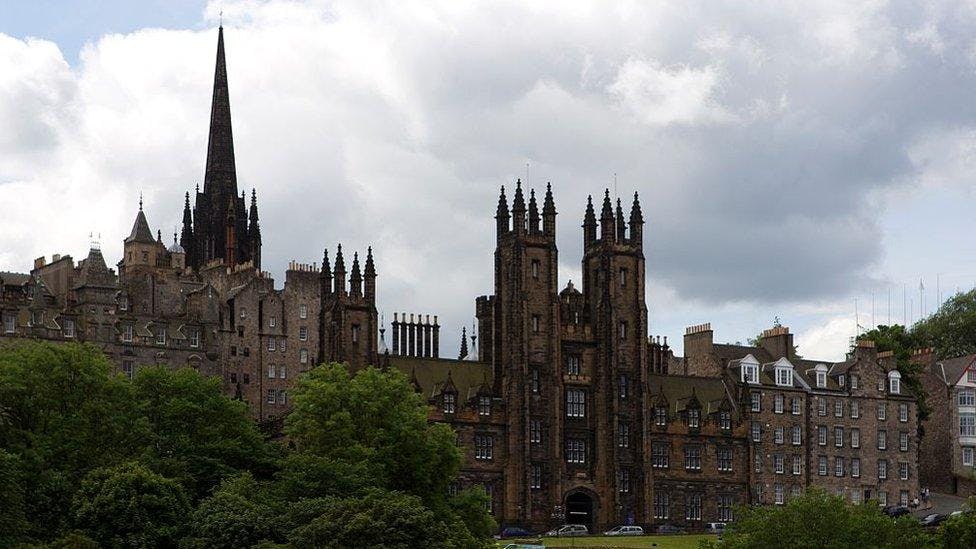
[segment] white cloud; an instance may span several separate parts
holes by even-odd
[[[800,354],[805,357],[818,360],[839,361],[843,360],[850,346],[850,339],[855,333],[854,319],[847,317],[832,317],[823,322],[812,325],[796,335],[795,340]]]

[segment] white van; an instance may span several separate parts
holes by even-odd
[[[644,531],[642,527],[638,526],[618,526],[603,533],[606,536],[640,536],[644,535]]]

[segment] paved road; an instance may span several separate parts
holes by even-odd
[[[912,514],[918,517],[923,517],[929,514],[934,513],[944,514],[962,509],[967,499],[960,497],[946,494],[932,493],[930,495],[929,507],[923,507]]]

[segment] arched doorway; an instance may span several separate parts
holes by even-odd
[[[592,534],[593,531],[594,503],[592,497],[584,491],[577,491],[570,494],[566,497],[566,524],[580,524],[586,526]]]

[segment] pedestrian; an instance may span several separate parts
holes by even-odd
[[[913,509],[917,509],[919,506],[919,499],[917,496],[913,499],[912,504]]]

